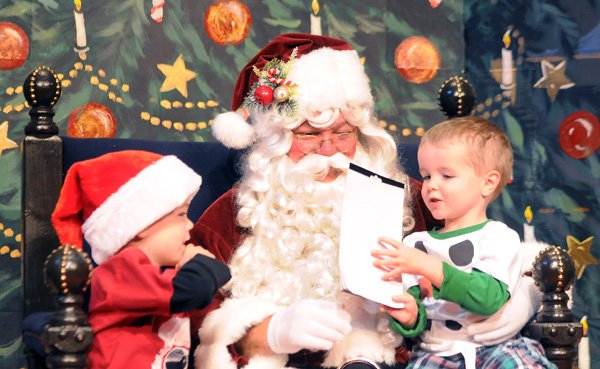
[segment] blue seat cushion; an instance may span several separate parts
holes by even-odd
[[[23,344],[30,350],[43,357],[47,357],[41,337],[45,327],[49,322],[53,312],[38,312],[29,315],[22,321]]]

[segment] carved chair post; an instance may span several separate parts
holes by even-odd
[[[42,338],[48,355],[46,363],[49,368],[73,369],[78,368],[85,369],[88,364],[87,353],[91,346],[93,338],[93,332],[87,321],[87,317],[82,308],[84,298],[83,294],[87,290],[92,269],[92,263],[86,253],[73,246],[66,245],[58,248],[48,257],[44,269],[47,284],[56,296],[57,309],[46,327]]]
[[[573,314],[567,306],[569,298],[565,292],[571,287],[575,274],[575,269],[573,261],[566,251],[556,245],[545,249],[537,256],[534,262],[533,276],[537,285],[543,293],[542,308],[537,314],[535,320],[524,329],[524,334],[533,339],[540,341],[545,350],[546,356],[561,369],[572,369],[577,356],[577,346],[582,336],[582,325],[574,319]]]
[[[23,86],[24,95],[31,108],[29,114],[31,119],[25,128],[25,137],[22,148],[23,168],[22,198],[23,228],[22,250],[23,310],[25,316],[42,311],[54,311],[41,337],[48,356],[45,361],[31,350],[26,349],[27,363],[29,368],[87,368],[87,353],[92,344],[93,335],[83,308],[83,293],[87,289],[92,263],[84,252],[69,246],[59,246],[59,242],[50,221],[52,213],[59,196],[62,183],[62,142],[58,134],[58,127],[53,121],[54,112],[53,107],[60,97],[61,91],[60,81],[56,73],[48,67],[43,66],[37,68],[27,76]]]
[[[23,168],[23,177],[22,190],[22,205],[23,221],[22,244],[27,246],[22,249],[22,262],[24,313],[25,316],[36,312],[53,310],[52,296],[43,283],[42,271],[46,258],[59,243],[49,220],[59,195],[62,182],[62,147],[58,132],[58,128],[53,121],[54,112],[52,108],[59,99],[61,90],[59,78],[51,68],[41,66],[27,76],[23,86],[24,95],[31,108],[29,114],[31,118],[25,129],[25,137],[22,148]]]

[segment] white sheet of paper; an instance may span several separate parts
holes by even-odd
[[[380,278],[384,272],[373,266],[374,257],[370,254],[373,249],[382,248],[378,243],[378,238],[384,236],[402,241],[402,227],[404,212],[405,185],[401,183],[380,176],[352,163],[348,172],[342,206],[340,232],[340,248],[339,252],[340,278],[343,290],[391,307],[402,308],[404,304],[392,302],[392,296],[403,294],[403,288],[402,283],[398,281],[384,281]]]

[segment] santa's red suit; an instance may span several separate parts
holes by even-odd
[[[212,299],[217,290],[230,277],[227,267],[220,262],[202,255],[196,255],[178,270],[172,268],[161,271],[160,267],[153,265],[142,250],[135,248],[127,248],[113,256],[96,268],[92,275],[89,320],[95,335],[90,355],[90,369],[100,368],[107,369],[127,368],[178,369],[187,368],[190,345],[190,327],[188,314],[182,312],[206,306]]]

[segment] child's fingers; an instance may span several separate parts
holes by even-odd
[[[405,293],[401,295],[396,295],[392,296],[392,300],[395,302],[400,303],[408,303],[415,299],[410,295],[411,294]]]
[[[398,256],[398,250],[394,249],[395,250],[385,249],[373,249],[371,252],[372,255],[375,256],[382,258],[383,257],[394,257]]]
[[[402,246],[403,246],[403,243],[394,239],[385,237],[379,237],[378,242],[383,248],[388,249],[397,249]]]
[[[402,280],[402,275],[401,271],[395,269],[383,274],[381,278],[383,279],[381,280],[392,281],[396,281],[401,282]]]

